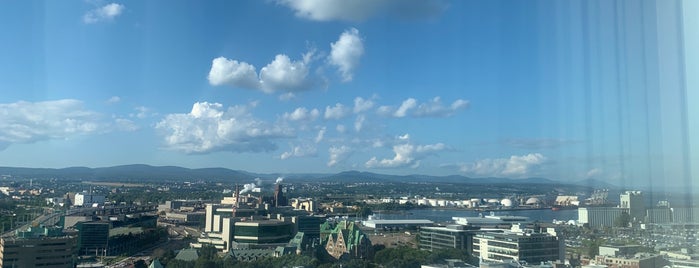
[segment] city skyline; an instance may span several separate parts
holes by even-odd
[[[570,2],[537,1],[526,3],[506,1],[278,1],[214,1],[204,4],[182,1],[166,3],[130,1],[10,2],[0,3],[0,30],[9,38],[0,45],[0,115],[0,165],[30,167],[109,166],[129,164],[170,165],[192,168],[219,167],[262,173],[334,173],[352,169],[387,174],[463,175],[472,177],[545,178],[576,182],[588,178],[610,181],[619,186],[652,186],[661,191],[666,184],[696,190],[697,151],[697,112],[696,79],[687,74],[696,69],[696,54],[689,48],[699,40],[685,33],[697,28],[696,18],[679,14],[698,10],[699,4],[684,1]]]

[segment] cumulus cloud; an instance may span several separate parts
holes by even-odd
[[[409,143],[404,143],[393,146],[394,157],[379,160],[377,157],[373,157],[364,164],[368,168],[390,168],[409,167],[417,168],[420,164],[420,160],[430,155],[440,151],[444,151],[446,149],[446,145],[442,143],[423,145],[416,145]]]
[[[307,62],[303,61],[293,61],[287,56],[279,53],[272,62],[260,70],[260,81],[262,89],[268,92],[272,92],[278,90],[296,91],[310,88],[312,82],[307,79],[309,72]]]
[[[341,20],[346,21],[362,21],[374,16],[387,15],[405,19],[417,19],[433,17],[440,14],[446,9],[447,5],[446,1],[442,0],[357,0],[353,1],[339,0],[277,0],[277,3],[289,7],[294,11],[296,16],[307,19],[321,21]]]
[[[340,146],[331,146],[328,151],[329,153],[329,160],[327,164],[328,167],[332,167],[344,162],[353,152],[352,148],[344,145]]]
[[[393,115],[396,117],[405,117],[411,109],[413,109],[417,106],[417,102],[414,98],[410,98],[403,101],[399,108],[395,111]]]
[[[346,126],[342,124],[338,124],[336,127],[336,131],[339,133],[345,133],[347,129],[346,130]]]
[[[209,83],[214,86],[228,85],[234,87],[260,90],[266,93],[272,93],[278,91],[285,91],[290,92],[304,90],[311,88],[314,84],[309,75],[309,69],[307,60],[299,61],[293,61],[286,55],[280,54],[275,56],[274,60],[260,69],[259,77],[255,67],[248,63],[222,57],[215,58],[212,63],[208,76]],[[287,95],[280,98],[293,97],[293,94]]]
[[[114,123],[103,121],[99,113],[85,109],[81,101],[70,99],[38,102],[29,102],[23,101],[6,104],[0,104],[0,143],[6,147],[11,144],[20,143],[31,143],[44,140],[59,139],[66,139],[75,136],[102,132],[107,131],[114,126]]]
[[[533,171],[544,163],[548,159],[540,153],[530,153],[530,154],[518,156],[514,155],[507,158],[484,159],[471,163],[460,164],[460,171],[468,174],[479,175],[479,176],[520,177],[530,176],[532,171]]]
[[[193,105],[191,112],[184,114],[169,114],[155,126],[164,136],[164,143],[166,148],[187,153],[207,153],[217,151],[252,152],[272,151],[277,149],[277,145],[274,143],[275,139],[293,137],[293,130],[284,127],[267,123],[251,116],[250,109],[255,105],[241,106],[234,106],[224,109],[223,105],[218,103],[198,102]]]
[[[359,31],[355,28],[351,28],[341,34],[337,42],[331,44],[331,52],[328,58],[329,63],[337,67],[342,77],[342,80],[346,82],[352,80],[354,71],[359,64],[359,61],[364,52],[364,47],[362,39],[359,35]]]
[[[313,146],[308,144],[306,144],[302,145],[292,146],[291,150],[289,151],[284,152],[280,155],[280,159],[285,160],[294,157],[312,157],[317,155],[317,151],[316,147]]]
[[[438,96],[425,103],[420,104],[415,112],[415,116],[430,117],[446,117],[452,115],[459,110],[467,108],[470,102],[460,99],[455,100],[452,104],[448,106],[444,106],[441,102],[441,98]]]
[[[120,4],[115,3],[111,3],[100,7],[96,8],[89,11],[83,16],[83,22],[87,24],[97,23],[98,22],[112,20],[124,12],[125,6]]]
[[[326,106],[324,117],[326,119],[333,119],[335,120],[343,118],[348,115],[349,115],[350,110],[342,104],[340,103],[336,103],[336,105],[332,107],[330,106]]]
[[[308,121],[308,122],[316,120],[319,117],[320,113],[318,109],[315,109],[309,110],[303,107],[299,107],[292,112],[290,113],[284,113],[282,117],[287,120],[294,121]]]
[[[366,111],[369,110],[375,106],[374,102],[370,99],[366,99],[366,100],[360,97],[356,97],[354,100],[354,105],[353,112],[356,113],[361,113]]]
[[[391,106],[381,106],[375,111],[381,116],[401,118],[409,116],[414,117],[446,117],[454,115],[457,111],[469,108],[469,101],[458,99],[454,101],[449,105],[442,104],[441,98],[438,96],[427,102],[420,103],[414,98],[405,99],[398,108]]]
[[[222,57],[214,58],[208,77],[209,83],[214,86],[227,85],[238,87],[256,89],[260,87],[260,83],[254,66],[245,62],[240,62]]]

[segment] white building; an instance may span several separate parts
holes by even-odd
[[[628,210],[620,208],[612,207],[582,207],[578,209],[578,221],[579,225],[583,225],[587,224],[590,228],[609,227],[613,227],[615,220],[624,212]]]
[[[453,219],[456,224],[462,225],[479,227],[482,226],[492,226],[513,224],[522,223],[526,223],[531,222],[529,218],[524,216],[488,215],[484,216],[482,215],[478,217],[452,217],[452,221]]]
[[[473,240],[473,256],[479,256],[481,260],[502,262],[515,261],[519,262],[524,261],[528,263],[536,263],[559,260],[563,260],[564,256],[565,248],[564,242],[552,233],[538,233],[533,230],[520,229],[519,224],[514,224],[511,230],[501,233],[491,232],[476,234]]]
[[[75,196],[75,200],[74,205],[77,206],[91,206],[94,204],[103,205],[105,201],[105,196],[103,195],[98,195],[87,193],[77,193]]]

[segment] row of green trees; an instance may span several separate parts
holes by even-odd
[[[301,266],[305,267],[330,268],[340,267],[347,268],[367,268],[371,267],[400,268],[418,268],[423,264],[432,264],[443,263],[445,259],[459,259],[476,265],[478,260],[474,258],[464,250],[452,249],[448,249],[431,252],[408,247],[384,248],[378,245],[373,259],[369,260],[362,260],[356,259],[337,262],[324,262],[316,258],[304,255],[286,255],[276,258],[271,257],[259,259],[255,261],[247,262],[238,261],[232,258],[225,258],[218,256],[214,248],[203,248],[199,251],[200,255],[196,261],[186,261],[176,260],[171,252],[161,256],[159,256],[162,263],[168,268],[200,268],[209,267],[240,268],[291,267],[296,267]]]

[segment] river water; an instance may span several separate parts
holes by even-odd
[[[389,213],[384,213],[375,211],[374,215],[382,219],[427,219],[436,222],[448,222],[452,221],[452,217],[475,217],[480,215],[478,214],[490,215],[490,212],[485,212],[469,210],[447,209],[439,209],[433,208],[431,209],[416,209],[398,212],[392,211]],[[493,211],[495,215],[525,216],[530,218],[530,220],[534,221],[550,223],[554,220],[568,221],[571,220],[578,220],[578,214],[577,209],[564,209],[556,211],[549,209],[537,209],[535,210],[522,210],[500,211]]]

